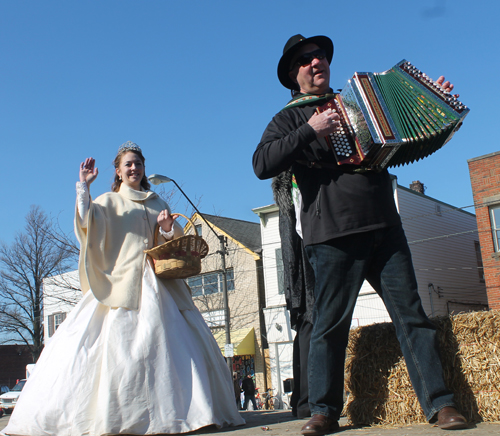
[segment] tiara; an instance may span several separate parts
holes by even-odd
[[[124,143],[119,147],[118,152],[119,153],[126,151],[136,151],[142,153],[142,151],[140,147],[137,144],[130,141],[128,141]]]

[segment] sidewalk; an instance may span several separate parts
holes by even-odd
[[[218,430],[212,429],[204,429],[196,432],[192,432],[193,435],[215,435],[220,434],[226,436],[287,436],[300,435],[300,429],[308,421],[293,418],[290,411],[243,411],[241,414],[247,423],[245,426],[234,428],[227,428]],[[335,434],[343,436],[428,436],[426,435],[446,436],[452,435],[459,436],[496,436],[500,435],[500,423],[487,423],[471,424],[469,430],[444,431],[435,426],[428,424],[421,424],[403,427],[373,427],[355,428],[348,426],[346,418],[342,418],[340,422],[341,430]]]
[[[222,429],[218,430],[212,427],[189,433],[189,435],[209,435],[240,436],[287,436],[300,435],[300,429],[308,420],[294,419],[289,411],[244,411],[240,413],[247,422],[245,426]],[[468,430],[445,431],[429,424],[420,424],[411,426],[386,428],[376,427],[353,428],[348,426],[345,418],[340,421],[341,429],[336,435],[347,436],[433,436],[447,436],[451,435],[460,436],[500,436],[500,423],[486,423],[472,424]],[[7,425],[9,416],[0,417],[0,431]]]

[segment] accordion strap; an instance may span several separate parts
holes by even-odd
[[[335,97],[336,94],[332,93],[328,93],[320,95],[310,94],[300,94],[293,98],[282,110],[285,110],[291,108],[307,105],[312,103],[317,104],[321,104],[326,101],[330,100]]]

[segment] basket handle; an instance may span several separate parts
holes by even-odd
[[[194,230],[196,236],[199,236],[196,227],[191,219],[184,215],[180,213],[170,213],[170,215],[176,215],[181,216],[187,220],[192,226]],[[157,246],[158,244],[159,225],[157,223],[154,236],[154,246]]]
[[[184,215],[179,213],[171,213],[171,215],[177,215],[181,216],[187,220],[192,226],[194,230],[196,236],[200,236],[198,234],[198,232],[194,223],[191,219]]]

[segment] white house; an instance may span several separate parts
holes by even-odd
[[[483,309],[487,307],[487,299],[481,263],[476,221],[475,215],[447,204],[416,191],[397,185],[397,179],[393,177],[394,196],[411,250],[419,288],[419,292],[426,313],[432,317],[461,311]],[[282,269],[278,216],[278,208],[275,204],[253,209],[260,219],[262,230],[263,263],[266,300],[264,311],[271,366],[272,385],[279,393],[283,392],[285,379],[292,378],[292,351],[295,332],[291,329],[280,277]],[[360,292],[355,309],[352,323],[353,327],[391,320],[381,299],[366,281]],[[422,187],[420,182],[413,182]]]
[[[81,298],[82,294],[80,288],[78,271],[74,270],[67,273],[44,279],[43,283],[44,295],[43,299],[44,329],[44,342],[46,345],[58,327],[65,319],[67,315]]]

